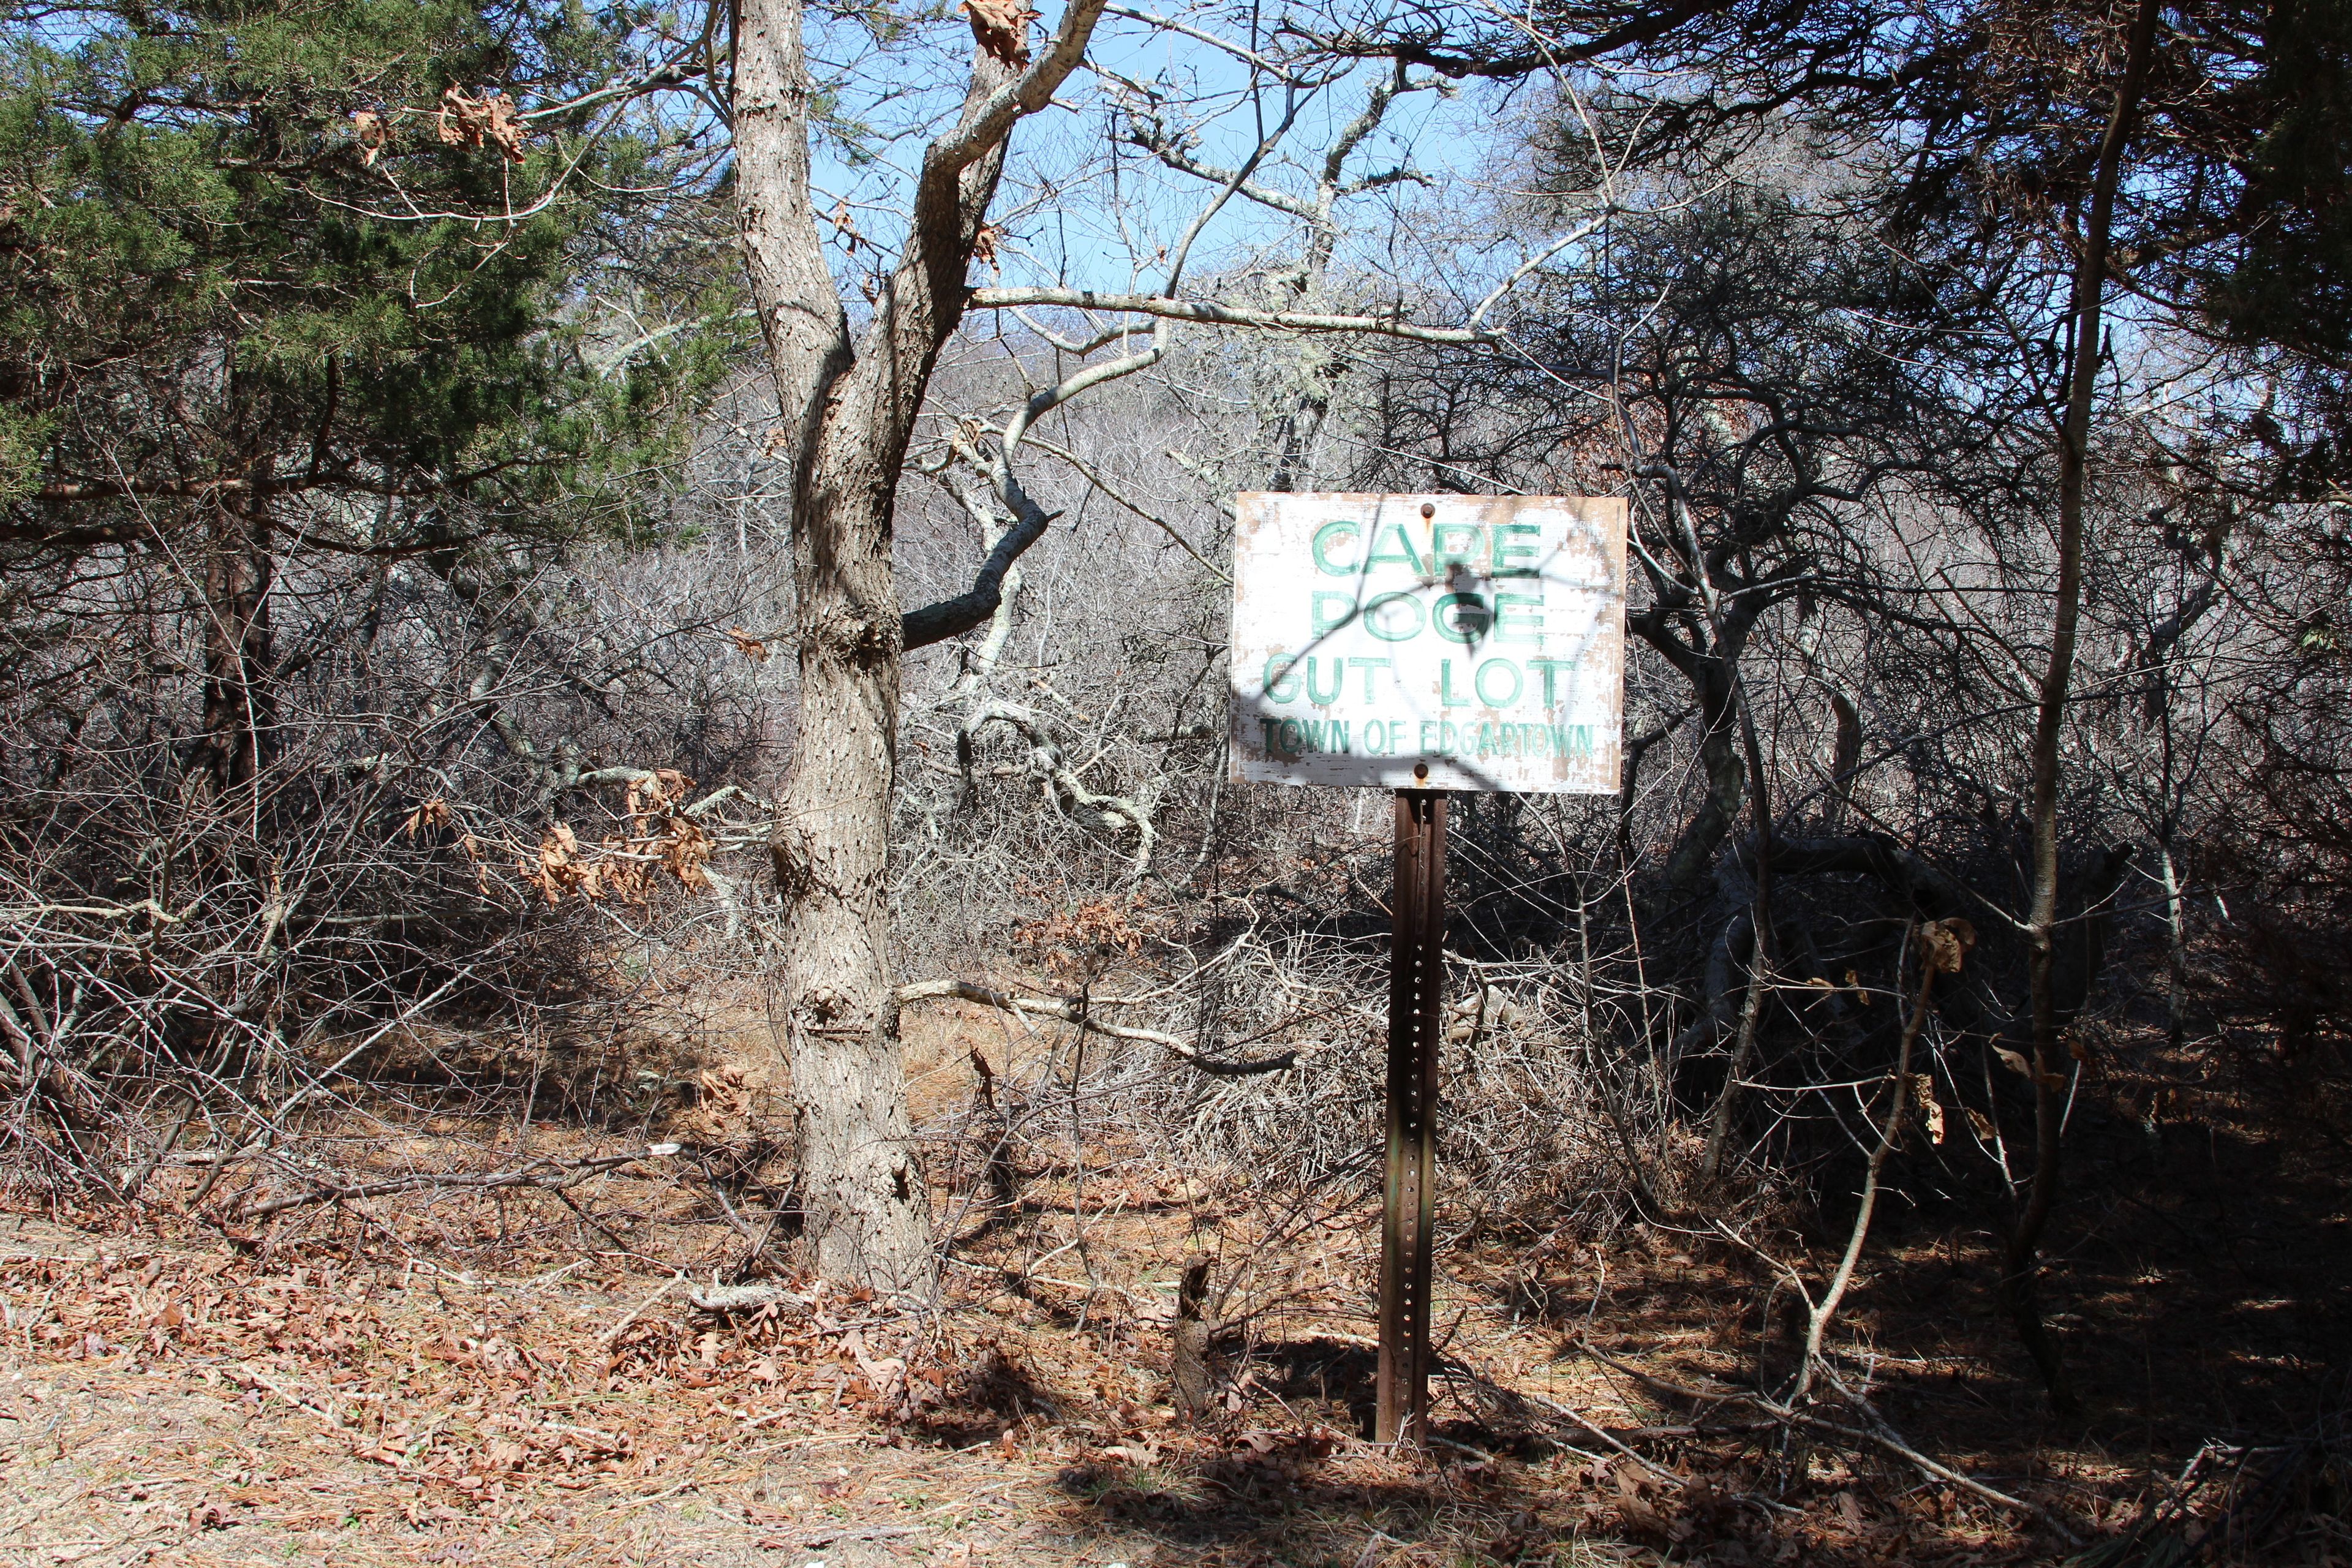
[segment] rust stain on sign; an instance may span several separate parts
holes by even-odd
[[[1621,776],[1626,501],[1616,498],[1245,493],[1238,497],[1231,640],[1233,777],[1296,784],[1542,793],[1615,793]]]

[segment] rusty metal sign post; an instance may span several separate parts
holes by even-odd
[[[1379,1442],[1419,1445],[1427,1436],[1438,1071],[1443,1029],[1446,795],[1433,790],[1402,790],[1395,793],[1395,874],[1386,1086],[1386,1146],[1375,1438]]]
[[[1626,501],[1619,498],[1248,493],[1237,497],[1229,659],[1232,702],[1229,755],[1234,781],[1395,791],[1394,926],[1387,1054],[1385,1180],[1380,1296],[1376,1437],[1415,1445],[1427,1440],[1437,1097],[1443,1035],[1446,792],[1615,793],[1622,765]]]

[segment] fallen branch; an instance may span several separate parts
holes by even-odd
[[[670,1156],[679,1152],[677,1144],[657,1144],[637,1152],[575,1161],[543,1159],[512,1170],[479,1173],[428,1173],[370,1182],[315,1184],[306,1190],[237,1208],[239,1218],[251,1221],[314,1204],[334,1203],[420,1190],[460,1189],[488,1190],[528,1187],[559,1190],[578,1184],[591,1176],[646,1160]]]
[[[1999,1491],[1927,1457],[1890,1434],[1850,1427],[1802,1413],[1777,1411],[1765,1406],[1769,1413],[1816,1430],[1875,1446],[1909,1462],[1928,1474],[1958,1487],[1990,1503],[2027,1513],[2042,1523],[2070,1546],[2080,1546],[2081,1539],[2044,1506]]]
[[[1532,1404],[1567,1421],[1649,1472],[1671,1489],[1681,1489],[1688,1481],[1639,1453],[1618,1436],[1570,1406],[1526,1389],[1509,1388],[1482,1376],[1480,1380],[1512,1397]]]
[[[52,914],[113,921],[144,916],[161,924],[181,924],[187,917],[168,912],[155,899],[151,898],[122,905],[54,903],[0,906],[0,921],[17,925]]]
[[[805,1297],[773,1284],[756,1283],[739,1285],[713,1285],[707,1288],[698,1287],[688,1290],[688,1301],[699,1311],[716,1314],[751,1310],[772,1304],[788,1303],[809,1310],[815,1305]]]
[[[1020,732],[1031,746],[1032,763],[1054,787],[1059,805],[1066,813],[1087,811],[1127,822],[1138,834],[1138,843],[1129,875],[1139,879],[1148,872],[1157,841],[1151,820],[1153,797],[1148,794],[1143,800],[1092,792],[1067,762],[1038,716],[1020,705],[1001,700],[980,703],[961,728],[958,742],[960,756],[971,736],[990,721],[1003,722]]]
[[[1639,1453],[1626,1443],[1571,1407],[1529,1391],[1514,1390],[1522,1397],[1562,1417],[1650,1472],[1672,1489],[1678,1489],[1687,1484],[1685,1480]]]
[[[1575,1347],[1598,1361],[1660,1392],[1703,1405],[1740,1405],[1781,1422],[1872,1446],[1902,1458],[1937,1479],[1954,1485],[1984,1500],[2034,1518],[2072,1547],[2081,1545],[2081,1537],[2045,1506],[2002,1492],[1918,1452],[1892,1434],[1853,1427],[1783,1405],[1748,1389],[1701,1389],[1675,1383],[1619,1360],[1580,1340]]]
[[[799,1545],[805,1549],[820,1549],[842,1542],[892,1540],[929,1532],[931,1527],[880,1525],[822,1531],[799,1538]],[[763,1547],[771,1544],[763,1541]]]
[[[1200,1070],[1217,1076],[1245,1076],[1288,1069],[1297,1064],[1296,1050],[1265,1058],[1227,1060],[1210,1057],[1188,1042],[1161,1032],[1106,1023],[1094,1016],[1095,1006],[1117,1004],[1117,998],[1086,1005],[1068,998],[1031,996],[1001,992],[958,979],[913,983],[900,987],[896,997],[902,1005],[923,1000],[957,999],[992,1006],[1024,1016],[1034,1015],[1067,1022],[1106,1037],[1161,1047]]]

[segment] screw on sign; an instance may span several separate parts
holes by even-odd
[[[1380,1300],[1376,1438],[1415,1444],[1426,1437],[1436,1117],[1444,998],[1444,857],[1447,792],[1616,793],[1621,773],[1626,501],[1616,498],[1246,494],[1237,497],[1231,658],[1231,764],[1234,781],[1395,791],[1395,886],[1386,1079],[1386,1160]]]

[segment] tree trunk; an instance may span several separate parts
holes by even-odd
[[[1765,601],[1760,595],[1745,594],[1725,602],[1710,574],[1715,568],[1704,551],[1675,472],[1664,465],[1642,469],[1642,476],[1664,481],[1669,515],[1680,524],[1680,552],[1689,558],[1690,582],[1662,586],[1661,597],[1671,592],[1680,602],[1657,605],[1628,618],[1627,630],[1653,647],[1688,682],[1703,724],[1698,760],[1706,788],[1698,808],[1666,859],[1665,883],[1681,899],[1690,899],[1712,869],[1717,854],[1762,776],[1740,668],[1746,640]],[[1688,640],[1676,634],[1675,621],[1695,606],[1701,616]]]
[[[2039,1289],[2039,1246],[2054,1205],[2061,1175],[2063,1061],[2056,977],[2058,905],[2058,795],[2061,780],[2060,748],[2078,630],[2084,546],[2084,494],[2089,429],[2099,358],[2113,209],[2122,158],[2136,116],[2158,10],[2156,0],[2141,0],[2128,39],[2126,59],[2099,152],[2090,209],[2072,289],[2070,383],[2061,426],[2057,582],[2050,658],[2039,692],[2032,758],[2032,808],[2033,880],[2029,922],[2030,981],[2036,1132],[2033,1173],[2006,1248],[2000,1294],[2021,1342],[2036,1363],[2054,1408],[2070,1414],[2075,1405],[2058,1351],[2042,1318]]]
[[[1740,754],[1737,700],[1732,682],[1722,671],[1737,653],[1717,658],[1694,683],[1705,726],[1698,756],[1706,787],[1697,811],[1668,858],[1664,878],[1668,886],[1685,897],[1695,892],[1711,869],[1717,853],[1736,825],[1747,795],[1748,773]]]
[[[215,800],[255,783],[275,747],[276,712],[268,600],[274,568],[268,498],[257,489],[231,493],[217,505],[205,566],[204,675],[199,762]]]
[[[734,95],[740,234],[794,463],[793,542],[800,687],[799,731],[771,847],[782,916],[776,967],[799,1144],[800,1190],[814,1265],[824,1276],[892,1290],[927,1292],[935,1279],[928,1197],[905,1098],[888,899],[890,826],[904,632],[892,567],[895,489],[939,353],[966,309],[970,258],[1003,166],[1005,140],[1017,119],[1042,107],[1080,58],[1102,0],[1077,0],[1044,59],[1029,67],[1025,38],[1008,40],[977,12],[972,77],[959,124],[926,148],[905,252],[877,299],[873,321],[854,347],[819,238],[809,187],[809,85],[803,51],[801,0],[743,0],[738,26]]]
[[[795,1123],[804,1227],[820,1274],[890,1289],[926,1290],[931,1281],[928,1195],[912,1150],[891,958],[888,835],[899,689],[898,615],[893,574],[890,504],[898,464],[852,451],[846,475],[838,442],[825,439],[838,415],[840,384],[855,369],[847,326],[818,237],[809,198],[808,95],[799,0],[751,0],[741,7],[736,87],[740,232],[796,466],[792,539],[800,685],[799,730],[772,848],[783,927],[777,965]]]
[[[803,493],[809,521],[795,529],[801,705],[798,738],[772,849],[783,914],[782,973],[804,1213],[819,1273],[893,1289],[927,1290],[931,1278],[928,1196],[914,1154],[904,1090],[888,897],[889,826],[899,694],[899,665],[887,494]]]
[[[2167,984],[2168,1047],[2178,1051],[2185,1040],[2188,1008],[2188,975],[2185,901],[2171,846],[2172,834],[2168,823],[2159,847],[2168,938]]]

